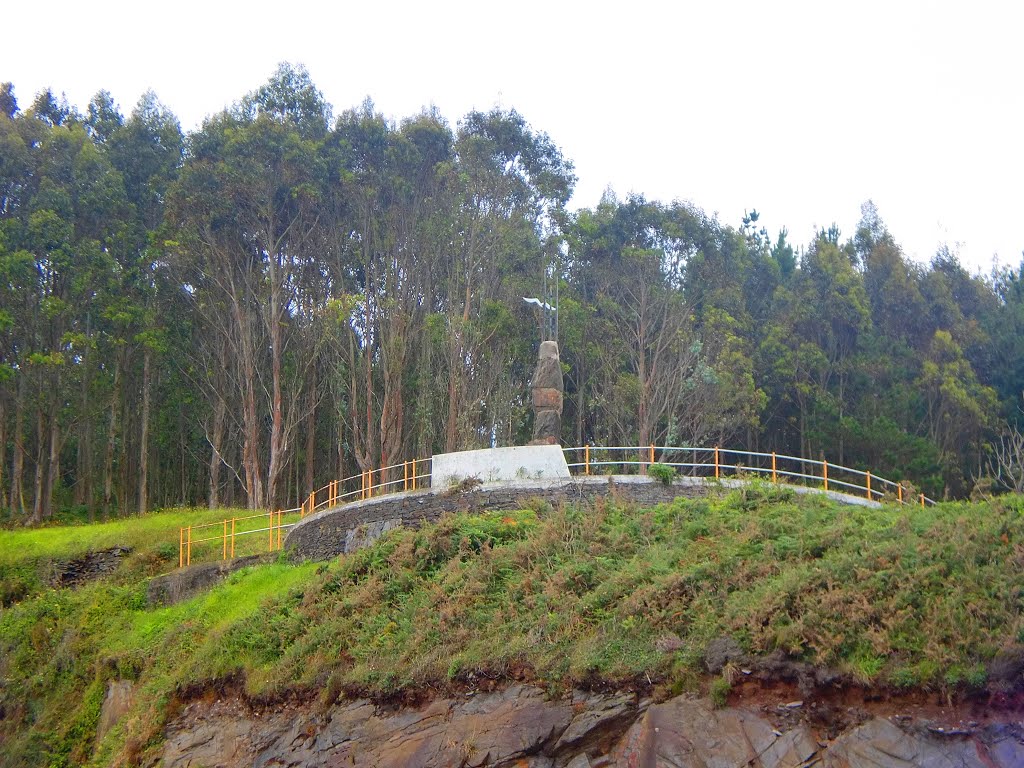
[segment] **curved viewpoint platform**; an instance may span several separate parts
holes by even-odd
[[[296,558],[315,560],[326,560],[368,545],[386,532],[398,526],[436,521],[446,513],[501,511],[522,508],[529,500],[540,499],[553,505],[589,501],[599,497],[607,497],[647,506],[670,501],[680,496],[694,498],[719,490],[741,487],[747,482],[730,478],[717,481],[700,478],[680,478],[669,486],[641,475],[576,477],[546,480],[514,480],[499,484],[483,485],[467,490],[458,487],[444,490],[432,489],[393,494],[321,511],[302,520],[291,529],[284,543]],[[879,506],[878,502],[840,493],[796,486],[782,485],[793,492],[824,494],[842,503]]]

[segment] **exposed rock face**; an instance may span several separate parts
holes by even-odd
[[[147,601],[150,606],[165,605],[172,605],[187,599],[223,580],[234,571],[267,560],[267,555],[251,555],[227,560],[191,565],[151,579],[147,587]]]
[[[540,346],[537,365],[531,382],[532,400],[535,418],[532,444],[559,444],[561,439],[561,416],[563,405],[563,381],[557,341],[543,341]]]
[[[132,707],[134,700],[134,687],[131,681],[124,680],[118,680],[109,683],[101,711],[99,723],[97,729],[97,741],[101,741],[103,737]]]
[[[162,765],[172,768],[200,765],[236,766],[376,766],[392,768],[422,766],[563,766],[589,743],[598,751],[604,747],[598,732],[618,737],[640,709],[633,696],[596,699],[583,693],[564,700],[548,701],[540,689],[529,686],[513,686],[502,691],[458,699],[441,699],[416,709],[389,711],[365,701],[346,702],[333,707],[325,715],[313,716],[289,708],[258,715],[243,708],[238,702],[198,703],[189,706],[169,730]]]
[[[678,697],[656,706],[627,693],[605,695],[577,692],[563,699],[550,700],[536,686],[516,685],[501,691],[437,700],[415,708],[389,709],[364,700],[343,701],[324,711],[311,706],[283,705],[258,712],[236,699],[190,704],[168,728],[162,764],[168,768],[205,765],[298,767],[303,765],[388,767],[463,766],[504,766],[556,768],[642,767],[661,768],[797,768],[898,768],[922,765],[937,768],[1007,768],[1024,765],[1023,732],[1019,725],[994,725],[966,731],[899,727],[887,719],[873,718],[829,741],[803,722],[790,726],[773,725],[762,710],[739,708],[713,709],[707,700]]]
[[[78,558],[66,561],[61,561],[54,564],[54,570],[49,582],[56,588],[71,587],[112,573],[121,565],[121,560],[131,552],[130,548],[122,546],[116,546],[108,549],[90,552]]]

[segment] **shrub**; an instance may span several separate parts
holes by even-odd
[[[671,485],[676,475],[676,471],[674,467],[668,465],[655,463],[657,464],[651,464],[648,468],[648,475],[666,485]]]
[[[732,689],[731,683],[723,677],[719,677],[711,682],[709,693],[710,698],[715,708],[724,708],[728,702],[728,696]]]

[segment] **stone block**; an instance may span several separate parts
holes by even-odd
[[[559,390],[563,390],[563,379],[561,366],[558,359],[542,358],[537,363],[531,383],[531,388],[553,388]]]
[[[532,390],[533,406],[536,410],[553,410],[561,414],[563,409],[563,394],[559,389],[553,388],[543,388],[536,387]]]
[[[559,356],[559,350],[557,342],[552,340],[547,340],[542,342],[539,348],[538,359],[553,359],[558,360]]]
[[[533,435],[535,441],[545,439],[553,439],[556,444],[561,440],[561,418],[559,412],[552,410],[538,410],[535,415],[535,421]]]

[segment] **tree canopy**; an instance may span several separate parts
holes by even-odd
[[[431,109],[395,122],[379,114],[370,101],[336,115],[303,68],[283,63],[263,85],[186,136],[171,110],[149,91],[126,117],[109,92],[99,91],[82,112],[47,88],[22,109],[11,83],[0,84],[0,505],[13,517],[40,521],[69,506],[104,515],[175,504],[288,506],[327,481],[437,452],[523,442],[530,436],[528,382],[539,340],[537,318],[521,298],[557,283],[566,392],[563,444],[718,444],[829,459],[910,482],[932,496],[966,496],[1019,433],[1024,380],[1024,266],[971,276],[946,247],[927,266],[908,260],[870,201],[850,238],[831,226],[803,246],[785,230],[769,234],[752,208],[733,227],[689,204],[607,194],[594,209],[569,210],[575,178],[572,163],[550,137],[513,110],[473,111],[453,127]]]

